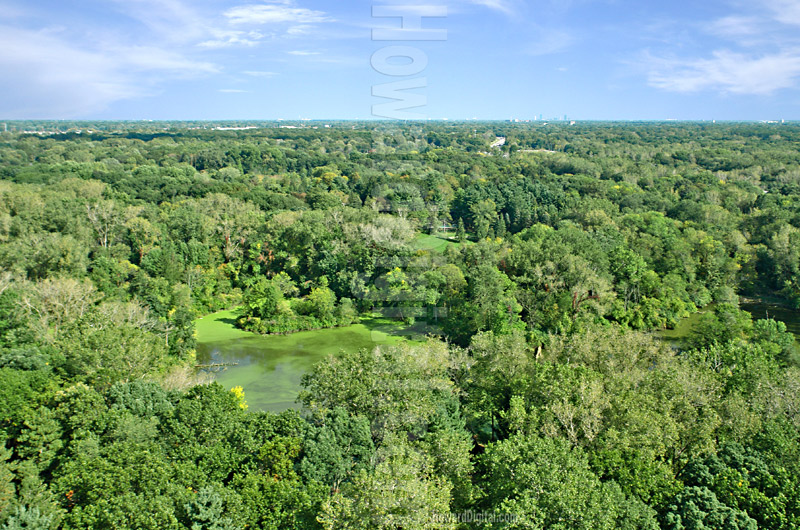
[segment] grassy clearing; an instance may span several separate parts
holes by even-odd
[[[425,234],[418,234],[415,238],[412,244],[415,250],[428,250],[438,252],[443,252],[448,246],[458,246],[460,243],[443,238],[438,236]]]

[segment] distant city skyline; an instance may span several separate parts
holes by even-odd
[[[404,94],[417,107],[404,109],[421,118],[457,120],[648,120],[787,121],[800,119],[800,0],[767,0],[748,5],[733,1],[687,2],[563,0],[528,2],[521,0],[448,0],[392,3],[359,1],[334,3],[311,0],[86,0],[76,4],[50,0],[0,0],[0,121],[19,119],[124,120],[221,120],[374,119],[394,114],[393,99],[380,96]],[[392,14],[414,3],[421,16],[417,33],[398,33],[402,20]],[[412,12],[405,21],[407,30],[416,28]]]

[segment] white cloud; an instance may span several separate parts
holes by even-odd
[[[649,65],[648,81],[651,86],[671,91],[688,93],[706,90],[714,90],[732,94],[753,95],[769,95],[781,89],[793,87],[800,76],[800,53],[785,52],[755,56],[723,50],[713,52],[711,58],[689,60],[660,58],[649,55],[645,56],[645,60]]]
[[[762,32],[762,19],[752,16],[730,15],[717,20],[711,23],[709,30],[712,34],[718,35],[724,37],[739,37],[756,35]]]
[[[292,3],[285,2],[280,4],[254,4],[238,6],[227,10],[224,15],[230,23],[236,25],[262,25],[288,23],[293,24],[311,24],[331,21],[325,12],[296,7]]]
[[[207,22],[207,18],[181,0],[113,0],[113,4],[124,14],[142,24],[155,34],[158,39],[171,42],[189,42],[206,37],[213,31],[213,26]]]
[[[0,13],[2,13],[2,17],[7,20],[14,18],[20,18],[24,17],[27,13],[22,9],[16,6],[6,2],[0,2]]]
[[[570,33],[565,31],[541,27],[532,32],[536,36],[535,40],[529,43],[525,50],[528,55],[539,56],[549,55],[563,51],[575,42],[575,37]]]
[[[796,88],[800,79],[800,43],[795,26],[800,25],[800,0],[765,0],[747,5],[742,4],[739,11],[698,26],[707,34],[719,39],[720,43],[709,52],[692,56],[676,56],[667,52],[659,54],[644,53],[638,64],[647,72],[648,83],[652,86],[664,90],[687,93],[705,91],[715,91],[729,94],[752,95],[770,95],[780,90]]]
[[[314,26],[305,24],[293,26],[287,30],[287,34],[292,36],[305,35],[310,33]]]
[[[222,27],[216,19],[218,13],[203,12],[197,11],[202,4],[187,4],[182,0],[114,0],[120,11],[133,19],[138,21],[151,30],[155,38],[171,43],[195,45],[200,48],[215,49],[237,46],[250,47],[258,45],[265,37],[262,33],[255,31],[246,32]]]
[[[215,73],[219,71],[218,67],[211,63],[189,60],[179,53],[155,47],[133,46],[135,47],[123,47],[109,50],[112,59],[121,63],[123,69],[136,69],[143,71],[159,70],[183,77],[187,76],[192,77],[204,73]]]
[[[800,1],[796,0],[766,0],[764,3],[768,9],[772,11],[773,18],[787,25],[800,26]]]
[[[243,74],[253,77],[259,77],[264,78],[273,77],[278,75],[278,73],[269,71],[244,71]]]
[[[215,39],[200,42],[197,46],[203,48],[225,48],[233,46],[239,46],[252,47],[258,45],[264,37],[263,33],[257,32],[225,31],[214,31]]]
[[[516,10],[516,2],[511,1],[507,0],[470,0],[470,3],[482,6],[499,11],[509,15],[514,14]]]
[[[0,91],[3,95],[0,112],[8,118],[65,118],[84,115],[102,110],[116,101],[144,96],[153,92],[160,81],[170,78],[187,78],[219,71],[214,64],[189,59],[177,52],[150,46],[122,46],[112,43],[96,48],[78,47],[58,32],[28,30],[0,25],[0,47],[5,53],[0,54],[0,69],[4,74],[0,80]]]
[[[215,61],[223,61],[222,57],[231,57],[235,49],[252,49],[267,42],[292,41],[293,55],[310,56],[319,53],[303,49],[321,40],[335,39],[339,36],[320,33],[320,23],[334,21],[326,12],[301,7],[302,0],[244,0],[221,2],[178,0],[112,0],[98,3],[97,10],[88,11],[68,25],[60,20],[57,13],[25,6],[20,0],[0,0],[0,95],[0,115],[9,118],[65,118],[94,115],[120,101],[156,95],[173,81],[194,77],[208,77],[221,72],[221,67],[203,58],[214,52]],[[259,71],[256,63],[239,65],[243,75],[253,78],[268,78],[276,76],[275,72]],[[290,58],[276,50],[272,58],[279,62],[290,62]],[[256,55],[238,54],[237,59],[248,60]],[[308,61],[322,62],[323,56]],[[231,93],[236,89],[222,89]]]
[[[452,14],[455,13],[463,12],[467,6],[477,6],[487,8],[510,16],[518,14],[524,4],[519,0],[439,0],[433,4],[448,4],[448,13]]]

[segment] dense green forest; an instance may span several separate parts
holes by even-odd
[[[0,138],[0,424],[0,529],[317,529],[539,528],[544,529],[800,529],[800,354],[783,321],[755,319],[740,307],[740,297],[768,299],[792,308],[800,307],[800,124],[679,123],[408,123],[361,122],[269,124],[242,130],[215,130],[203,124],[129,122],[89,124],[15,123]],[[347,325],[372,312],[428,327],[428,340],[332,356],[305,376],[299,409],[278,414],[248,410],[242,392],[204,381],[196,370],[194,318],[234,306],[242,309],[239,327],[258,333],[282,333]],[[677,344],[658,336],[702,309],[697,325]]]

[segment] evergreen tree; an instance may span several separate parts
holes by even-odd
[[[459,218],[456,233],[456,237],[460,243],[465,242],[467,238],[463,220],[462,218]]]
[[[496,236],[502,238],[506,237],[507,230],[507,226],[503,218],[503,215],[499,215],[495,225],[494,231]]]

